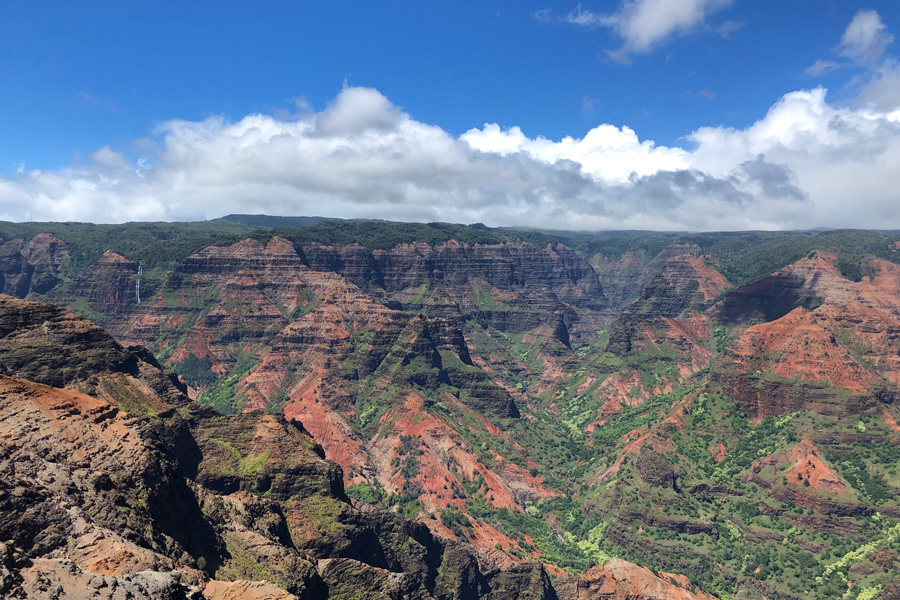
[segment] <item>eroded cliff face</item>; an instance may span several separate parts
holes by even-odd
[[[51,290],[58,282],[61,269],[70,256],[70,250],[66,243],[52,235],[45,233],[39,233],[26,244],[22,251],[23,258],[34,267],[34,274],[31,281],[30,290],[36,294],[43,294]]]
[[[610,416],[619,413],[624,406],[637,406],[651,396],[669,392],[687,377],[709,365],[715,349],[711,322],[704,313],[705,306],[731,287],[725,277],[710,264],[713,260],[702,255],[696,246],[672,246],[655,258],[652,267],[656,274],[647,282],[640,297],[623,311],[612,325],[606,350],[629,362],[601,385],[606,399],[590,429],[605,423]],[[657,374],[651,385],[640,373],[640,366]],[[637,362],[631,357],[641,357]]]
[[[136,262],[112,251],[106,251],[94,264],[87,269],[63,291],[52,290],[48,297],[52,301],[63,305],[69,299],[75,299],[86,304],[91,314],[101,318],[104,325],[112,326],[122,321],[123,317],[132,307],[137,305],[137,292],[134,280],[140,267]]]
[[[605,565],[592,567],[575,581],[576,596],[600,600],[625,600],[637,597],[656,600],[712,600],[712,597],[695,590],[691,591],[691,584],[682,576],[661,572],[657,576],[649,570],[618,559],[613,559]]]
[[[303,253],[311,269],[336,272],[380,300],[393,301],[406,310],[423,310],[432,315],[473,319],[483,326],[518,333],[535,328],[561,314],[569,335],[578,338],[591,336],[606,304],[596,273],[581,255],[560,244],[540,248],[524,243],[462,245],[452,241],[435,246],[422,243],[401,245],[389,250],[368,250],[360,246],[331,247],[318,244],[304,244]]]
[[[58,282],[61,268],[71,254],[66,243],[52,235],[40,232],[26,243],[22,239],[0,240],[0,281],[3,293],[23,298],[30,293],[43,294],[52,289]]]
[[[845,407],[848,398],[864,395],[880,382],[900,382],[898,349],[900,345],[900,298],[898,282],[900,271],[894,263],[875,259],[871,261],[872,274],[855,283],[846,279],[835,268],[836,256],[814,251],[807,257],[756,283],[734,291],[710,311],[714,318],[736,326],[737,339],[729,345],[717,370],[716,377],[755,419],[809,407],[827,413],[845,413],[854,409]],[[765,322],[745,327],[760,319]]]
[[[857,283],[843,277],[836,266],[837,256],[828,252],[813,251],[806,257],[758,281],[736,290],[711,311],[716,318],[734,324],[744,324],[762,321],[774,321],[784,316],[799,306],[814,308],[819,305],[844,306],[859,304],[894,318],[900,317],[900,299],[897,294],[900,267],[894,263],[872,257],[867,260],[873,275],[864,277]]]

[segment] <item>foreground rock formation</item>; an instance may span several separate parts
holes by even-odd
[[[580,598],[601,576],[589,574],[572,584],[562,579],[559,594],[539,563],[498,570],[472,546],[436,539],[425,526],[374,508],[356,509],[345,495],[339,466],[322,458],[322,452],[300,423],[257,411],[225,416],[188,400],[183,388],[140,349],[126,349],[89,322],[62,309],[0,296],[0,368],[0,520],[0,591],[4,598],[204,598],[215,600],[314,598],[517,598],[529,593],[534,598]],[[683,598],[694,597],[687,589],[660,582],[647,572],[646,592],[623,586],[621,571],[635,566],[617,563],[608,567],[615,587],[600,585],[598,598],[661,598],[659,589],[677,589]]]

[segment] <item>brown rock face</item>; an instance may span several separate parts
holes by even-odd
[[[169,599],[204,600],[211,597],[200,594],[199,586],[186,584],[191,580],[178,571],[145,571],[130,573],[123,576],[108,576],[81,569],[67,559],[40,559],[34,560],[20,572],[22,583],[7,598],[23,600],[53,598],[60,600],[118,600],[126,598],[130,600],[148,600]]]
[[[640,298],[623,312],[611,331],[608,350],[622,356],[654,343],[656,338],[662,340],[668,338],[681,355],[687,358],[693,355],[704,355],[704,340],[710,336],[709,327],[704,317],[689,314],[689,310],[695,305],[711,300],[729,287],[726,279],[706,262],[695,247],[675,247],[667,252],[668,258],[658,266],[659,271],[647,284]]]
[[[0,294],[0,369],[3,373],[57,387],[68,387],[111,400],[125,410],[141,414],[151,411],[164,411],[184,402],[183,387],[173,375],[162,372],[155,358],[143,348],[125,348],[99,327],[71,312],[51,305],[16,299]]]
[[[821,460],[819,450],[812,441],[805,439],[790,451],[788,458],[793,464],[786,472],[784,476],[791,485],[800,485],[805,481],[813,488],[837,494],[846,493],[851,490],[849,484],[836,472]]]
[[[765,467],[773,467],[788,486],[805,487],[815,490],[821,490],[829,494],[822,499],[826,499],[839,494],[852,494],[852,488],[839,474],[821,459],[819,450],[809,438],[803,440],[785,452],[779,452],[758,461],[752,466],[750,478],[762,481],[761,485],[770,489],[777,481],[763,481],[756,477]],[[816,504],[815,497],[811,496],[809,500],[800,503],[803,505]]]
[[[413,389],[438,390],[443,384],[459,389],[458,397],[446,396],[446,402],[488,425],[487,419],[519,418],[519,410],[512,396],[472,363],[458,316],[415,315],[384,306],[338,273],[317,271],[305,266],[289,242],[276,237],[266,245],[249,239],[225,248],[211,247],[191,257],[174,273],[165,289],[145,303],[126,324],[119,326],[129,340],[157,346],[176,370],[202,359],[208,363],[207,381],[188,380],[203,391],[220,375],[226,378],[242,361],[250,367],[238,374],[227,400],[237,398],[236,409],[248,411],[264,407],[299,420],[321,445],[327,457],[343,466],[346,485],[378,482],[389,494],[421,491],[420,500],[431,511],[450,505],[464,509],[464,487],[448,469],[452,465],[467,479],[481,473],[495,505],[521,511],[523,501],[558,494],[544,487],[541,479],[500,456],[493,470],[476,457],[478,451],[445,421],[427,413],[430,402]],[[417,459],[419,472],[400,477],[395,461],[407,459],[395,454],[406,438],[422,439],[428,451]],[[235,489],[235,480],[222,477],[217,490]],[[379,422],[367,420],[374,409],[379,411]],[[450,452],[450,462],[441,452]]]
[[[70,255],[69,247],[62,241],[48,233],[39,233],[26,244],[21,238],[7,241],[0,240],[0,292],[21,298],[31,293],[44,294],[56,285],[61,267]]]
[[[667,576],[665,580],[655,575],[648,569],[618,559],[614,559],[602,566],[594,566],[577,579],[574,595],[561,595],[559,600],[574,600],[588,597],[592,600],[715,600],[710,596],[684,586],[685,580],[666,574],[660,575]]]
[[[835,256],[823,253],[812,253],[807,257],[769,277],[733,292],[710,311],[715,318],[731,322],[751,322],[757,319],[776,318],[749,327],[727,349],[714,375],[754,418],[808,408],[829,414],[840,414],[849,410],[839,398],[838,389],[862,395],[880,381],[900,382],[900,358],[895,350],[900,335],[900,297],[897,293],[900,270],[892,263],[872,259],[873,275],[855,283],[842,277],[834,265]]]
[[[729,348],[728,358],[742,365],[745,371],[755,371],[754,367],[764,366],[769,373],[782,378],[798,378],[802,380],[822,383],[856,392],[864,392],[876,379],[851,356],[850,352],[837,341],[833,333],[827,329],[828,323],[820,319],[817,312],[798,308],[776,321],[752,326]]]
[[[34,267],[25,260],[20,251],[24,242],[20,239],[7,241],[0,241],[0,277],[2,277],[2,292],[17,297],[24,297],[29,291],[34,271]]]
[[[422,310],[427,307],[429,314],[473,318],[483,325],[514,332],[528,331],[548,321],[548,315],[564,314],[569,334],[577,338],[590,333],[605,305],[601,286],[593,269],[581,255],[560,244],[539,248],[523,243],[467,246],[451,241],[434,247],[423,243],[401,245],[389,250],[369,250],[357,245],[336,248],[309,243],[302,249],[307,262],[315,270],[337,272],[376,298],[393,299],[406,309]]]
[[[137,301],[135,286],[135,280],[138,270],[138,264],[114,252],[106,251],[95,263],[83,272],[67,291],[55,291],[49,295],[53,302],[64,304],[66,300],[76,298],[86,302],[90,309],[103,317],[103,324],[114,323],[120,315],[127,312]]]
[[[268,582],[256,582],[240,580],[235,582],[211,581],[203,587],[203,596],[209,600],[297,600],[297,596],[289,593]]]
[[[171,529],[173,518],[199,518],[199,509],[191,516],[191,506],[179,500],[179,490],[184,491],[171,463],[162,462],[151,447],[143,442],[133,420],[107,401],[14,378],[0,376],[0,451],[5,458],[1,464],[4,474],[0,492],[0,535],[37,556],[60,550],[82,558],[82,567],[115,573],[122,568],[140,570],[173,564],[147,550],[177,556],[183,551],[184,532]],[[141,534],[128,542],[118,533],[132,530]],[[82,550],[88,546],[94,547],[88,553]]]
[[[23,258],[34,267],[34,275],[31,282],[31,291],[38,294],[43,294],[49,291],[57,284],[60,271],[63,264],[70,256],[70,249],[66,243],[52,235],[45,233],[40,233],[30,240],[22,251]]]
[[[69,311],[49,305],[20,300],[6,295],[0,295],[0,361],[6,373],[46,382],[51,385],[62,387],[84,377],[90,372],[106,370],[123,363],[127,358],[127,353],[114,339],[97,326]],[[78,368],[83,366],[80,375]]]
[[[745,324],[763,321],[774,321],[786,315],[799,306],[810,308],[821,304],[837,306],[846,306],[856,303],[896,319],[900,316],[900,296],[897,291],[900,280],[900,265],[872,258],[872,268],[877,274],[873,277],[865,277],[861,282],[853,282],[844,278],[835,266],[836,258],[833,254],[813,251],[809,256],[794,263],[761,280],[735,290],[711,311],[711,315],[718,320],[736,324]]]

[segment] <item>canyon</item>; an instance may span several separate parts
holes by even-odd
[[[13,597],[55,597],[337,598],[721,598],[896,598],[900,551],[900,272],[897,234],[870,232],[755,234],[568,234],[434,224],[320,222],[305,228],[257,228],[227,220],[197,224],[102,226],[38,223],[0,226],[0,397],[3,488],[0,492],[0,591]]]

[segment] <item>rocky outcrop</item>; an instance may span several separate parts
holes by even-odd
[[[61,268],[70,256],[70,250],[67,244],[58,238],[48,233],[39,233],[26,244],[22,251],[23,258],[34,267],[34,274],[32,278],[30,287],[31,291],[37,294],[44,294],[48,292],[58,283]]]
[[[103,575],[82,569],[76,564],[66,559],[41,559],[32,560],[19,573],[23,582],[6,597],[20,600],[51,598],[62,600],[157,600],[161,599],[209,600],[218,597],[202,593],[197,580],[193,580],[180,571],[142,571],[120,576]],[[246,596],[247,600],[255,600],[253,596]],[[236,600],[244,600],[240,597],[231,596]]]
[[[174,375],[163,372],[154,356],[141,347],[125,348],[98,326],[70,311],[46,304],[16,299],[0,294],[0,371],[6,374],[56,387],[67,387],[115,401],[120,408],[138,414],[165,411],[171,405],[184,404],[184,387]]]
[[[22,239],[0,240],[0,292],[21,298],[26,297],[29,293],[44,294],[51,290],[58,282],[61,267],[70,256],[69,246],[54,236],[46,233],[39,233],[26,243]]]
[[[698,248],[677,246],[669,249],[665,262],[659,265],[659,271],[647,284],[638,300],[624,311],[613,326],[607,349],[621,357],[655,344],[656,340],[669,341],[680,357],[690,360],[692,355],[710,355],[705,349],[705,341],[711,334],[704,317],[688,314],[690,309],[713,299],[729,287],[724,277],[707,263],[707,259],[698,254]]]
[[[674,489],[676,480],[674,466],[649,446],[642,446],[640,451],[637,456],[636,461],[638,473],[644,481],[652,485]]]
[[[876,377],[854,359],[849,350],[841,344],[816,311],[808,311],[802,308],[798,308],[778,320],[753,326],[747,329],[741,337],[727,349],[725,360],[727,364],[736,366],[742,375],[763,371],[781,379],[797,379],[860,393],[866,390],[876,381]]]
[[[587,598],[594,600],[715,600],[712,596],[703,593],[692,587],[685,577],[661,573],[657,577],[652,571],[618,559],[613,559],[604,565],[592,567],[576,580],[574,595],[561,596],[560,600]]]
[[[55,289],[48,298],[57,303],[64,304],[67,299],[78,299],[86,304],[92,314],[100,316],[104,325],[117,322],[120,315],[129,311],[133,305],[137,304],[135,281],[139,268],[137,263],[121,255],[107,250],[95,263],[86,269],[64,290]]]
[[[872,274],[855,283],[842,277],[835,265],[836,256],[814,251],[807,257],[758,282],[731,292],[709,312],[714,318],[729,323],[749,323],[765,320],[748,328],[728,347],[713,375],[755,419],[809,407],[824,414],[847,414],[862,410],[859,400],[845,399],[846,391],[863,398],[871,388],[886,381],[900,382],[900,360],[896,348],[900,335],[900,302],[897,293],[900,269],[892,263],[871,259]]]
[[[28,294],[31,284],[31,280],[34,273],[34,268],[22,255],[23,241],[19,239],[5,241],[0,240],[0,283],[3,283],[1,292],[21,298]]]
[[[0,535],[35,557],[61,552],[81,557],[81,567],[97,569],[102,564],[156,569],[173,563],[167,556],[178,557],[204,543],[204,527],[187,530],[177,525],[186,521],[202,523],[200,510],[192,500],[173,460],[162,455],[141,437],[153,434],[106,400],[4,376],[0,380],[0,453],[4,458],[0,465],[4,473],[0,499]],[[81,553],[90,544],[94,552]]]
[[[871,267],[874,275],[865,277],[860,282],[853,282],[843,277],[836,266],[837,258],[834,254],[813,251],[806,257],[758,281],[732,291],[710,312],[712,318],[733,324],[748,324],[778,320],[798,307],[813,308],[823,304],[838,306],[845,306],[857,303],[894,318],[900,317],[900,299],[896,292],[900,278],[900,266],[884,260],[872,259]]]
[[[617,258],[611,259],[599,254],[590,259],[590,263],[597,274],[599,279],[610,310],[617,312],[623,309],[629,304],[638,299],[651,275],[646,265],[647,257],[644,251],[628,252]]]

